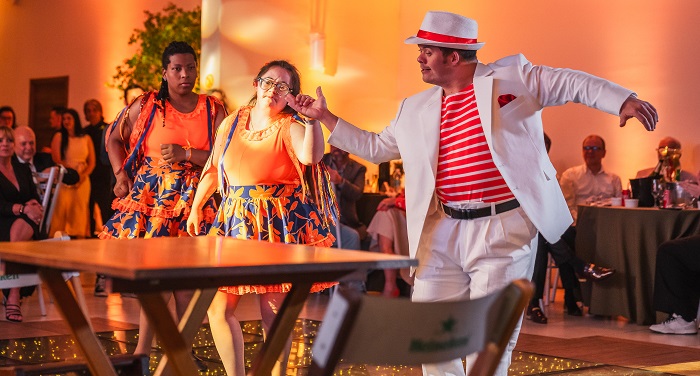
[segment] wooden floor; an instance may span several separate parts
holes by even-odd
[[[545,307],[550,322],[544,326],[525,320],[513,360],[510,375],[563,375],[663,375],[667,374],[686,375],[700,375],[700,335],[679,336],[654,334],[647,327],[628,323],[622,319],[602,319],[591,316],[577,317],[568,316],[563,312],[561,300]],[[19,324],[0,320],[0,366],[11,364],[17,359],[45,361],[56,361],[56,356],[68,358],[74,354],[67,328],[46,295],[48,316],[40,316],[36,295],[23,302],[24,322]],[[83,284],[87,293],[88,308],[95,330],[100,333],[106,348],[112,353],[132,352],[136,339],[139,305],[135,299],[112,294],[107,298],[98,298],[91,295],[95,275],[82,275]],[[303,320],[299,320],[295,343],[290,362],[289,375],[303,375],[308,354],[308,335],[315,332],[323,313],[329,296],[315,293],[309,299],[302,313]],[[259,314],[255,297],[249,296],[243,299],[237,313],[247,333],[246,355],[251,358],[262,340],[259,334]],[[216,350],[204,327],[195,344],[197,354],[208,364],[206,375],[224,374]],[[414,368],[388,369],[370,372],[365,368],[344,369],[343,374],[359,375],[374,374],[420,375],[420,371]],[[154,367],[161,354],[156,349],[151,359]],[[46,352],[52,353],[54,357],[47,357]]]

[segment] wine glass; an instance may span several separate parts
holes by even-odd
[[[654,198],[654,203],[656,207],[661,207],[661,203],[663,199],[664,192],[665,186],[664,182],[660,179],[652,179],[651,190],[652,188],[652,194]]]

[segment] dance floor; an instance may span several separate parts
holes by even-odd
[[[674,346],[657,345],[625,340],[592,337],[585,343],[578,342],[577,347],[571,347],[568,340],[555,340],[545,337],[524,334],[513,357],[510,375],[552,375],[556,374],[573,375],[659,375],[674,374],[649,370],[650,367],[668,364],[662,358],[669,354],[673,356],[673,363],[682,363],[690,359],[699,359],[700,350],[684,350],[674,353]],[[79,356],[69,334],[0,340],[0,366],[57,362],[74,359]],[[288,367],[288,375],[304,375],[309,363],[310,347],[319,325],[319,321],[302,319],[298,321],[293,335],[294,339]],[[124,323],[93,320],[102,343],[109,354],[113,355],[133,352],[137,339],[137,329],[100,331],[108,326],[123,327],[132,325]],[[204,324],[195,340],[194,351],[205,369],[201,375],[225,375],[211,336],[209,326]],[[419,367],[383,367],[341,364],[336,371],[336,375],[421,375]],[[242,323],[246,344],[245,348],[247,365],[263,343],[260,321],[247,321]],[[61,321],[48,321],[40,324],[28,323],[28,331],[61,331],[66,329]],[[151,354],[150,369],[154,371],[162,355],[157,346]],[[619,354],[610,354],[612,347],[630,354],[626,361],[620,361]],[[565,357],[555,355],[554,348],[559,348],[559,353],[566,352],[571,354]],[[3,322],[0,327],[1,334],[8,325],[18,325]],[[596,348],[596,353],[581,349]]]
[[[514,355],[509,375],[700,375],[700,340],[698,336],[679,336],[649,335],[647,328],[614,320],[603,320],[592,317],[568,317],[561,311],[561,303],[557,302],[547,308],[550,324],[538,325],[526,320]],[[0,320],[0,367],[14,365],[59,362],[80,357],[65,325],[55,311],[53,304],[48,304],[49,316],[39,316],[35,298],[31,298],[25,305],[25,322],[20,324]],[[133,353],[137,340],[138,304],[135,299],[121,298],[116,293],[106,299],[87,296],[93,324],[109,354]],[[315,293],[309,301],[293,333],[293,345],[288,366],[288,375],[305,375],[309,362],[311,346],[328,296]],[[205,323],[196,338],[193,350],[205,369],[201,375],[225,375],[211,336],[209,326]],[[246,343],[245,349],[247,366],[262,344],[261,324],[256,317],[255,300],[241,303],[241,317]],[[420,367],[383,367],[342,364],[336,370],[336,375],[421,375]],[[150,357],[150,368],[154,371],[162,354],[156,346]]]

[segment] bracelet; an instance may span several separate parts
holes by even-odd
[[[186,161],[190,161],[192,152],[191,154],[192,149],[190,148],[189,148],[185,150],[185,153]]]
[[[308,123],[312,121],[316,120],[316,119],[309,117],[306,116],[301,114],[302,113],[298,113],[298,115],[303,121]]]

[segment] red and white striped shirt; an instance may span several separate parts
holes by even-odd
[[[466,89],[443,98],[441,117],[439,153],[436,184],[437,196],[444,203],[459,204],[469,202],[484,202],[489,203],[506,201],[515,198],[494,163],[484,133],[477,108],[473,85],[471,83]]]

